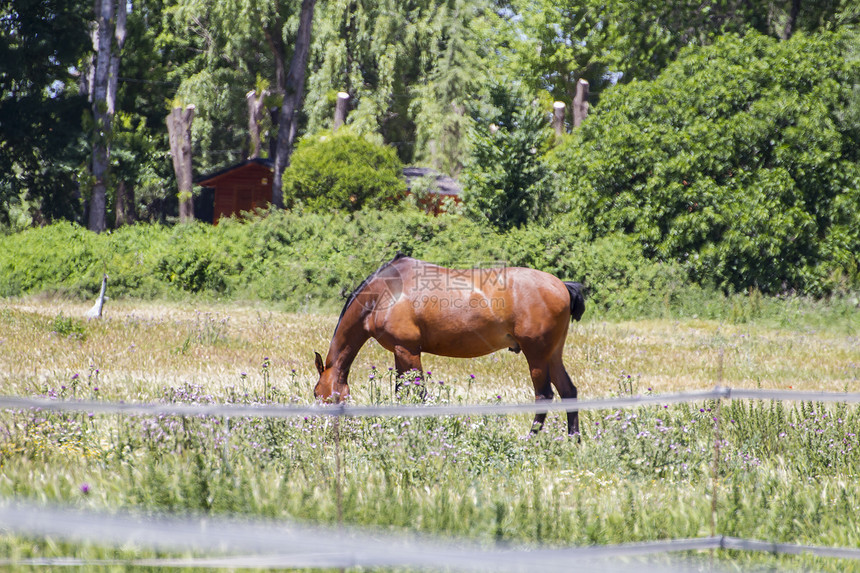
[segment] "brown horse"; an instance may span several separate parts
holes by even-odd
[[[325,361],[315,352],[315,364],[321,376],[313,392],[316,398],[337,400],[349,394],[348,378],[349,370],[359,350],[370,337],[394,354],[397,374],[401,375],[414,369],[422,373],[421,352],[445,356],[467,358],[485,355],[504,348],[523,353],[528,363],[537,400],[552,400],[554,385],[562,398],[576,398],[577,391],[564,367],[562,356],[570,319],[580,320],[585,308],[581,284],[563,281],[547,273],[527,268],[498,267],[457,270],[434,265],[399,254],[376,270],[349,296],[338,321]],[[578,413],[572,410],[568,415],[568,433],[579,434]],[[537,413],[534,419],[532,432],[541,430],[546,413]]]

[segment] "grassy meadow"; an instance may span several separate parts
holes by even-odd
[[[710,536],[716,403],[702,403],[582,413],[583,442],[566,439],[564,417],[551,414],[542,434],[526,440],[532,416],[347,419],[340,421],[342,502],[338,509],[333,419],[299,418],[286,420],[108,416],[8,410],[0,413],[0,495],[89,508],[258,516],[330,524],[342,513],[344,523],[528,546],[565,546]],[[297,314],[256,303],[108,301],[102,321],[84,321],[86,303],[34,297],[0,300],[0,394],[123,401],[207,403],[310,403],[316,378],[313,351],[325,354],[338,314]],[[855,301],[812,302],[802,299],[763,301],[750,297],[731,300],[724,321],[689,318],[603,322],[593,315],[571,327],[564,360],[582,398],[730,387],[860,392],[860,314]],[[721,403],[716,533],[772,541],[860,548],[860,483],[860,408],[836,405],[733,401]],[[504,351],[470,361],[424,356],[429,403],[525,402],[534,399],[523,356]],[[351,373],[351,390],[356,404],[393,403],[392,357],[372,340],[360,353]],[[143,555],[131,549],[107,550],[0,535],[0,553],[13,557]],[[725,552],[726,562],[739,567],[758,565],[800,570],[860,571],[860,562]]]

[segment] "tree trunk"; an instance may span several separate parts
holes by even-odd
[[[553,105],[553,117],[552,124],[557,137],[561,137],[565,132],[564,117],[565,119],[566,106],[564,102],[556,101]]]
[[[98,49],[98,26],[94,22],[91,27],[90,34],[94,52],[87,55],[84,65],[84,69],[80,75],[79,86],[79,91],[82,96],[86,96],[88,103],[92,104],[93,100],[93,87],[95,79],[95,59],[94,55]]]
[[[94,36],[97,54],[91,88],[95,130],[93,141],[92,172],[94,183],[89,208],[88,228],[93,231],[101,232],[106,229],[107,186],[109,173],[112,121],[115,109],[120,58],[126,35],[127,2],[120,0],[114,5],[114,0],[95,0],[96,29]],[[112,45],[115,37],[117,46]]]
[[[269,94],[268,90],[263,90],[259,95],[255,90],[251,90],[246,94],[246,98],[248,107],[248,125],[250,142],[249,159],[258,158],[261,153],[261,122],[263,118],[264,106],[264,100]]]
[[[785,40],[790,39],[793,33],[800,10],[801,0],[792,0],[789,17],[785,27],[783,36]]]
[[[276,157],[277,151],[277,139],[276,135],[278,132],[280,113],[280,107],[270,107],[269,111],[271,123],[271,130],[269,133],[269,158],[272,159]]]
[[[133,186],[121,180],[117,185],[115,211],[115,229],[124,225],[131,224],[136,221],[135,204],[135,195]]]
[[[117,95],[120,57],[126,37],[126,32],[127,10],[128,3],[123,0],[117,0],[118,2],[116,13],[116,18],[114,36],[116,40],[116,50],[112,50],[110,61],[110,70],[107,89],[107,112],[112,118],[115,113],[116,99]]]
[[[93,110],[95,125],[93,144],[92,171],[94,182],[89,208],[88,228],[96,233],[106,230],[106,192],[109,162],[109,145],[111,122],[111,116],[108,112],[107,98],[111,59],[111,24],[114,14],[113,0],[96,0],[95,6],[97,33],[96,60],[94,78],[92,87],[93,95]]]
[[[333,131],[335,131],[345,123],[347,112],[348,103],[350,98],[349,94],[345,92],[338,92],[333,123]]]
[[[576,96],[575,96],[572,107],[574,123],[574,127],[578,127],[588,115],[588,105],[589,85],[588,81],[584,79],[580,79],[577,84]]]
[[[292,59],[286,81],[286,89],[283,103],[281,107],[274,167],[272,195],[272,203],[279,208],[284,207],[282,184],[283,171],[289,164],[289,159],[297,130],[297,112],[302,103],[307,62],[309,51],[314,9],[316,0],[302,0],[298,31]]]
[[[286,80],[285,49],[281,35],[282,33],[283,24],[278,18],[272,26],[264,29],[264,33],[269,45],[270,51],[274,59],[275,81],[274,92],[278,94],[285,94],[287,79]]]
[[[178,189],[180,222],[185,223],[194,221],[191,141],[191,127],[195,112],[195,105],[190,105],[184,110],[177,107],[173,108],[167,118],[167,122],[171,152]]]

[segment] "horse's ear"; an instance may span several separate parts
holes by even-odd
[[[322,374],[324,370],[324,365],[323,360],[321,356],[318,352],[315,352],[315,364],[317,369],[320,374]]]

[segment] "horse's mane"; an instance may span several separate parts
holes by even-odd
[[[361,282],[350,294],[347,298],[346,302],[341,312],[337,324],[335,331],[339,326],[342,319],[347,310],[363,289],[382,271],[396,261],[407,256],[403,252],[398,251],[393,259],[383,264]]]

